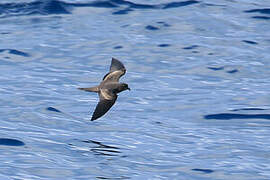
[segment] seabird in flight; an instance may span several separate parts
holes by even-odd
[[[125,90],[130,90],[130,89],[126,83],[119,83],[119,81],[120,77],[124,75],[126,71],[126,70],[123,64],[118,60],[114,58],[112,58],[110,69],[110,70],[103,78],[102,82],[97,86],[92,87],[88,88],[78,88],[78,89],[91,92],[95,92],[99,94],[99,101],[94,112],[92,116],[91,121],[93,121],[99,118],[105,114],[114,104],[117,98],[117,94]]]

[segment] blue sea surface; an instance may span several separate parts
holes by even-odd
[[[45,179],[86,179],[145,179],[154,180],[165,179],[198,180],[270,180],[270,174],[270,46],[270,14],[269,1],[261,0],[254,1],[214,0],[76,0],[1,0],[0,5],[0,138],[0,179],[22,180]],[[117,101],[107,114],[96,121],[90,121],[93,112],[98,101],[98,94],[78,90],[79,87],[89,87],[97,85],[109,70],[112,56],[123,62],[127,70],[121,81],[129,84],[131,90],[120,93]]]

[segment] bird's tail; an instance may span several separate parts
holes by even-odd
[[[90,92],[99,92],[99,86],[93,86],[95,87],[85,88],[78,88],[78,89]]]

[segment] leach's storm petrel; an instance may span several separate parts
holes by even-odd
[[[123,64],[118,60],[114,58],[112,58],[110,69],[110,72],[106,74],[103,78],[102,82],[97,86],[89,88],[80,88],[78,89],[91,92],[95,92],[99,94],[99,101],[93,114],[91,120],[92,121],[97,119],[104,115],[114,104],[117,98],[117,94],[125,90],[130,90],[130,89],[126,83],[119,83],[119,81],[120,77],[124,75],[126,71],[126,70]]]

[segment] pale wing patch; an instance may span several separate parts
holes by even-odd
[[[100,92],[100,99],[103,100],[103,99],[110,100],[114,99],[114,97],[112,93],[110,93],[110,91],[106,89],[101,89]]]
[[[119,71],[115,71],[110,73],[105,76],[104,81],[109,81],[118,82],[121,76],[125,74],[125,71],[121,70],[117,70]]]

